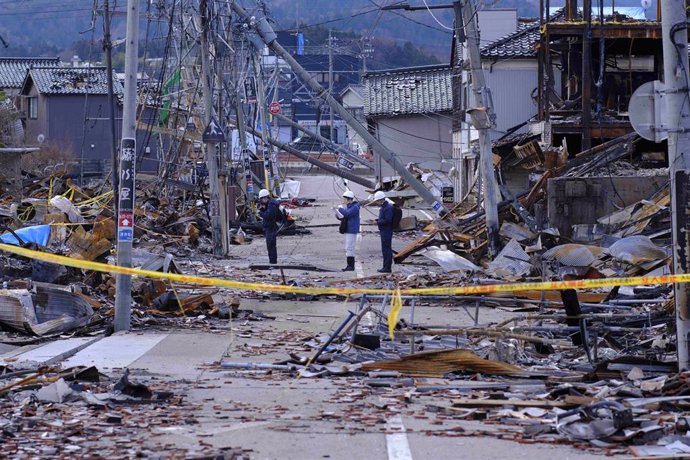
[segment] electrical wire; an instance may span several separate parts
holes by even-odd
[[[454,33],[454,29],[445,25],[439,21],[430,8],[427,2],[427,0],[423,0],[423,2],[429,13],[438,25],[447,30],[453,31]]]

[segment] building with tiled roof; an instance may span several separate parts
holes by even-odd
[[[59,58],[45,58],[41,57],[35,58],[24,58],[0,57],[0,89],[10,96],[14,96],[18,94],[27,75],[27,71],[33,67],[57,67],[60,63]]]
[[[33,85],[40,94],[63,95],[108,95],[107,74],[105,67],[37,67],[29,69],[22,87],[23,94],[27,85]],[[113,92],[117,95],[123,93],[123,88],[119,80],[113,77]]]
[[[415,163],[424,169],[446,170],[450,168],[451,149],[452,109],[453,105],[452,70],[448,65],[436,65],[371,72],[363,76],[364,92],[364,116],[378,139],[397,155],[399,160],[404,163]],[[393,170],[376,155],[374,159],[379,177],[384,178],[394,174]]]
[[[104,174],[111,170],[111,143],[109,111],[107,70],[102,67],[38,67],[29,69],[20,90],[22,120],[25,125],[26,143],[30,145],[48,145],[52,148],[71,154],[73,162],[86,173]],[[144,167],[150,171],[157,171],[157,163],[151,163],[148,159],[158,159],[158,151],[157,144],[145,130],[137,130],[138,153],[144,158]],[[124,91],[121,82],[113,75],[113,88],[115,96],[115,113],[117,132],[121,127],[121,108],[119,100]],[[146,109],[141,121],[151,124],[156,122],[157,114],[155,109]]]
[[[368,73],[364,77],[364,114],[368,117],[406,115],[445,112],[452,111],[452,69],[446,65],[407,68]]]
[[[537,52],[537,45],[540,39],[539,22],[531,22],[529,23],[523,23],[519,25],[518,30],[489,44],[481,49],[481,54],[482,58],[504,59],[508,58],[512,59],[519,58],[536,58]]]

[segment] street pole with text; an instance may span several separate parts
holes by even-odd
[[[127,17],[124,94],[123,109],[122,136],[119,157],[119,195],[117,222],[117,265],[125,267],[132,267],[132,250],[134,223],[136,147],[136,118],[138,41],[139,0],[128,0],[127,7]],[[129,331],[130,325],[131,305],[132,301],[131,290],[131,276],[118,274],[116,280],[114,331]]]

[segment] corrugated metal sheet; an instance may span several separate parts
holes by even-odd
[[[21,331],[40,336],[51,333],[66,331],[87,324],[93,314],[93,310],[90,304],[83,298],[71,292],[63,286],[57,286],[40,283],[35,283],[33,292],[25,289],[12,290],[6,289],[0,291],[0,323]]]

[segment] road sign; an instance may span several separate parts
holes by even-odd
[[[352,170],[354,167],[354,163],[348,160],[342,156],[339,156],[337,161],[337,165],[349,170]]]
[[[271,102],[269,105],[268,109],[269,113],[275,115],[280,113],[281,111],[281,106],[279,102]]]
[[[129,228],[133,227],[134,218],[133,217],[133,213],[127,212],[120,212],[119,215],[118,220],[118,224],[120,228]]]
[[[636,132],[643,138],[656,142],[660,142],[668,137],[668,132],[664,127],[662,121],[666,112],[665,101],[663,96],[665,91],[665,86],[663,82],[656,80],[657,81],[648,82],[637,88],[630,99],[628,111],[631,124]]]
[[[202,135],[202,141],[205,143],[211,143],[224,142],[226,139],[225,135],[222,129],[216,119],[212,117],[208,125],[204,131]]]

